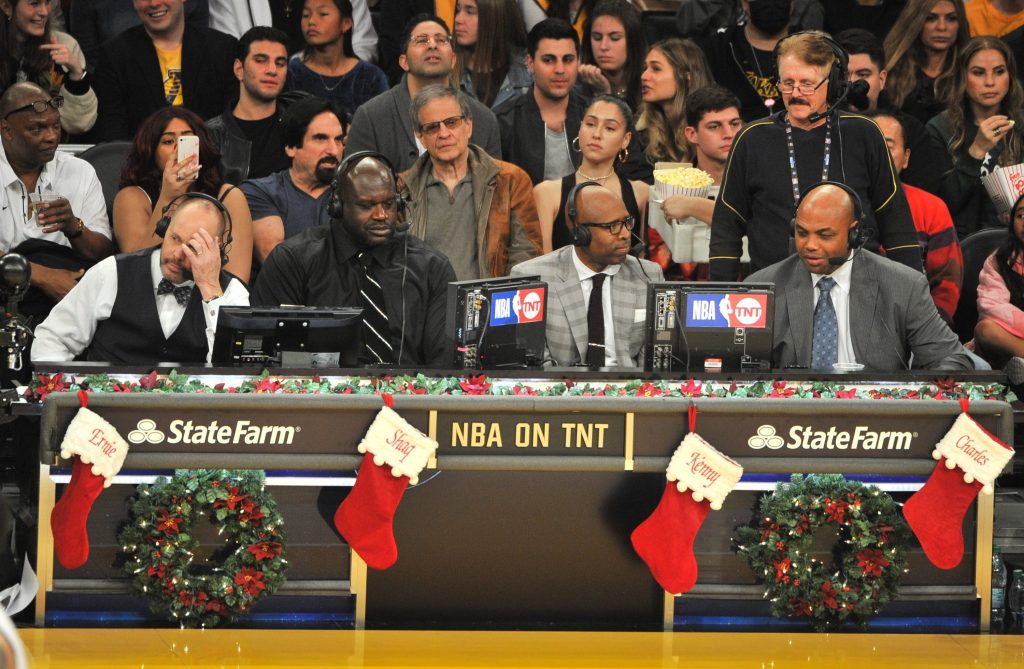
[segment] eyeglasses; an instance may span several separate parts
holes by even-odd
[[[441,123],[450,130],[454,130],[460,127],[465,119],[465,115],[459,115],[446,118],[441,121],[430,122],[425,124],[420,124],[420,133],[426,136],[431,136],[436,134],[440,129]]]
[[[424,47],[432,42],[436,46],[445,46],[449,44],[452,39],[448,36],[440,33],[433,35],[418,35],[410,39],[411,43],[419,47]]]
[[[15,109],[7,113],[4,118],[9,118],[11,115],[31,109],[33,111],[37,113],[45,113],[50,105],[55,109],[60,109],[64,103],[64,98],[61,96],[55,96],[48,100],[38,100],[24,106]]]
[[[778,89],[781,93],[790,94],[797,92],[803,95],[811,95],[828,80],[827,78],[815,85],[813,85],[804,83],[796,84],[792,82],[779,82],[777,86]]]
[[[635,225],[635,220],[633,216],[627,216],[623,218],[612,222],[604,223],[582,223],[580,224],[588,227],[601,228],[606,230],[613,235],[618,235],[624,227],[628,231],[632,231]]]

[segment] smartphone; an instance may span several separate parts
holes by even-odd
[[[199,142],[199,138],[195,135],[183,135],[178,137],[177,152],[177,162],[181,162],[192,156],[196,156],[196,163],[198,166]],[[198,171],[193,178],[198,179]]]

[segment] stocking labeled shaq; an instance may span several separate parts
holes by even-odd
[[[951,569],[960,564],[964,553],[963,520],[966,512],[979,493],[989,495],[993,494],[995,480],[1013,456],[1014,450],[986,430],[968,415],[966,405],[962,404],[963,410],[945,436],[940,440],[931,456],[939,461],[924,486],[907,501],[903,508],[904,516],[932,564],[941,569]]]
[[[121,469],[128,451],[128,445],[111,424],[87,407],[87,393],[79,392],[81,407],[70,424],[61,445],[60,456],[65,459],[73,459],[71,479],[61,498],[52,511],[50,520],[54,541],[54,549],[59,563],[66,569],[77,569],[88,560],[90,546],[87,531],[87,520],[93,504],[103,489],[110,486],[113,478]]]
[[[710,510],[720,510],[724,500],[742,477],[743,467],[718,451],[692,430],[686,436],[676,450],[666,471],[668,482],[661,499],[653,514],[637,527],[631,535],[631,541],[638,555],[645,561],[658,584],[669,593],[678,594],[687,592],[697,583],[698,567],[693,551],[693,542]]]
[[[353,549],[372,569],[387,569],[397,561],[398,552],[393,533],[393,518],[405,490],[411,482],[414,486],[430,457],[437,449],[438,444],[411,425],[388,405],[381,409],[358,447],[358,451],[365,454],[354,487],[337,509],[334,518],[335,527]]]

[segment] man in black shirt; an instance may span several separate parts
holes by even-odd
[[[825,180],[840,181],[857,192],[864,204],[864,226],[870,236],[865,246],[873,251],[884,245],[888,258],[922,271],[920,253],[915,229],[907,200],[898,180],[885,140],[875,123],[866,117],[832,110],[830,103],[831,70],[838,65],[836,53],[821,33],[804,32],[787,38],[778,45],[779,88],[785,108],[772,116],[746,125],[734,139],[712,219],[710,249],[710,279],[720,281],[736,280],[744,235],[748,236],[751,271],[762,269],[791,255],[792,223],[801,192],[812,184]],[[846,79],[846,71],[835,73],[834,79]]]
[[[264,177],[288,167],[288,159],[285,153],[282,114],[283,109],[278,99],[285,84],[288,62],[287,35],[278,29],[265,26],[257,26],[247,31],[239,41],[237,57],[234,62],[234,73],[239,82],[239,97],[231,102],[223,113],[206,122],[211,136],[220,149],[222,174],[226,182],[237,185],[250,178],[254,179]]]
[[[457,279],[448,259],[406,231],[396,235],[399,220],[403,215],[404,203],[397,194],[395,175],[381,155],[367,153],[354,155],[340,166],[332,195],[330,224],[306,230],[280,243],[269,255],[251,293],[252,305],[301,304],[311,306],[354,306],[363,308],[363,336],[361,360],[371,364],[388,363],[440,366],[448,353],[445,344],[446,295],[448,283]]]

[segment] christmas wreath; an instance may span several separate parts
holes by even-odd
[[[285,537],[275,500],[264,488],[264,475],[259,471],[195,470],[178,470],[172,478],[159,477],[153,485],[140,485],[131,503],[129,521],[119,534],[119,540],[127,556],[124,566],[136,593],[149,598],[153,611],[166,613],[183,627],[211,627],[246,614],[257,600],[274,592],[285,580]],[[200,542],[195,533],[203,520],[213,523],[226,540],[226,546],[198,564],[193,564]]]
[[[909,531],[893,499],[876,487],[846,480],[840,475],[811,475],[806,478],[796,473],[789,483],[779,483],[774,493],[761,498],[757,526],[739,528],[740,551],[756,574],[762,577],[766,585],[765,597],[771,600],[773,616],[782,617],[806,617],[818,631],[834,628],[849,619],[864,627],[884,604],[895,598],[899,581],[905,569]],[[814,538],[818,529],[832,526],[839,536],[832,548],[833,562],[821,561],[812,556]]]

